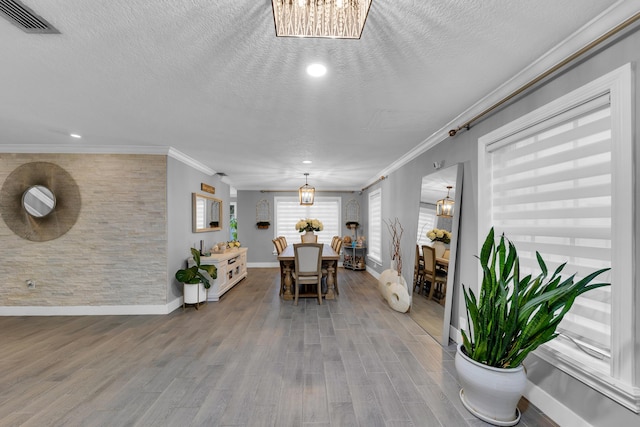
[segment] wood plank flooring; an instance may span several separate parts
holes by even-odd
[[[316,299],[301,299],[298,307],[279,298],[279,269],[249,269],[249,277],[227,293],[220,302],[203,305],[200,309],[181,309],[164,316],[0,317],[0,426],[317,426],[399,426],[487,426],[475,418],[460,404],[453,360],[455,346],[443,349],[407,315],[393,312],[377,293],[377,281],[367,273],[340,269],[340,296],[319,306]],[[523,399],[521,426],[554,426],[551,421]]]

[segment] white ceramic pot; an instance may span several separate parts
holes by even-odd
[[[439,241],[435,241],[432,243],[432,247],[436,250],[435,251],[436,258],[442,258],[446,249],[446,246],[444,242]]]
[[[467,356],[462,350],[462,345],[459,345],[455,358],[455,366],[461,386],[460,398],[464,406],[474,415],[484,421],[499,426],[512,426],[518,423],[520,419],[520,414],[517,405],[526,387],[526,374],[522,365],[516,368],[505,369],[492,367],[476,362]]]
[[[198,284],[183,284],[184,302],[186,304],[196,304],[207,300],[207,291],[202,282]]]

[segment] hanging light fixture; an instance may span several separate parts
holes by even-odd
[[[272,5],[276,32],[276,36],[342,38],[360,39],[372,0],[272,0]]]
[[[304,173],[305,177],[305,185],[299,188],[299,197],[300,205],[313,205],[314,202],[315,188],[307,184],[307,178],[310,173]]]
[[[451,189],[454,187],[450,186],[447,186],[447,196],[443,199],[438,200],[436,203],[436,215],[439,217],[451,218],[453,215],[454,204],[454,200],[450,198],[449,194]]]

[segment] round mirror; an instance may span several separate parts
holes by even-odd
[[[30,187],[23,193],[22,200],[22,205],[29,215],[39,218],[45,217],[53,211],[56,205],[56,199],[54,193],[48,188],[41,185],[35,185]]]

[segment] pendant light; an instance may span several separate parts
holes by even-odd
[[[313,205],[314,202],[315,188],[307,184],[307,178],[310,173],[304,173],[305,177],[305,185],[299,188],[299,197],[300,205]]]
[[[436,215],[439,217],[451,218],[453,215],[454,204],[454,200],[450,198],[449,194],[451,189],[454,187],[450,186],[447,186],[447,196],[443,199],[438,200],[436,203]]]

